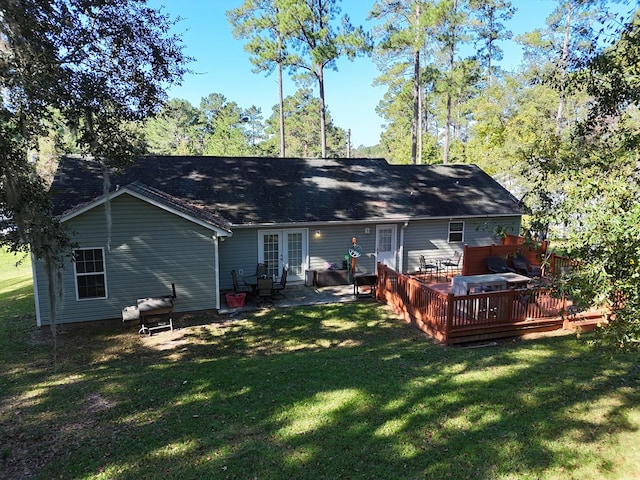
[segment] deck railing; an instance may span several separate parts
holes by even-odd
[[[491,292],[457,296],[434,289],[412,277],[398,273],[382,264],[378,264],[378,297],[383,300],[407,321],[440,341],[448,344],[469,339],[471,335],[481,336],[485,335],[504,336],[520,330],[531,329],[536,321],[541,320],[555,319],[561,324],[561,318],[566,308],[565,298],[554,298],[547,289],[540,287]]]

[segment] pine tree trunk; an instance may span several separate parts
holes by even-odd
[[[320,107],[321,149],[321,158],[327,158],[326,139],[326,114],[325,95],[324,88],[323,71],[322,67],[318,67],[318,79],[320,102]]]
[[[283,90],[283,80],[282,63],[278,63],[278,71],[279,105],[279,115],[280,137],[280,155],[283,159],[286,155],[285,128],[284,101]]]
[[[413,90],[413,111],[412,128],[411,151],[411,162],[414,166],[416,164],[418,127],[419,105],[420,85],[419,81],[420,65],[420,51],[416,50],[414,53],[414,67]]]
[[[570,31],[571,25],[572,5],[570,1],[567,4],[567,8],[563,46],[560,63],[560,83],[559,88],[560,90],[558,108],[556,118],[556,129],[555,133],[559,136],[562,130],[562,122],[564,114],[565,98],[565,88],[567,72],[569,51]]]

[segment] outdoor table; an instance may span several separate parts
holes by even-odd
[[[257,286],[257,278],[259,278],[255,275],[252,275],[248,276],[244,276],[242,279],[245,285],[252,287],[254,290]]]
[[[248,276],[244,276],[243,279],[244,284],[250,287],[251,287],[253,294],[257,291],[258,278],[271,278],[267,275],[260,276],[258,275],[250,275]]]

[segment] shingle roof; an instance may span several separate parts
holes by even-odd
[[[390,165],[383,159],[296,159],[292,158],[145,156],[111,176],[112,186],[123,186],[138,182],[195,207],[205,208],[209,214],[221,216],[236,225],[339,222],[344,221],[374,221],[445,217],[492,216],[519,215],[523,213],[514,197],[482,170],[473,165]],[[102,195],[103,183],[99,162],[69,155],[61,159],[51,190],[54,201],[54,213],[59,214]]]
[[[197,206],[191,203],[167,194],[166,193],[137,181],[126,186],[127,189],[138,194],[142,197],[147,199],[157,204],[184,215],[190,217],[197,219],[226,231],[230,231],[230,222],[206,206]]]

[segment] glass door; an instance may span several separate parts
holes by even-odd
[[[260,231],[258,242],[258,261],[267,263],[268,274],[279,279],[282,272],[283,267],[288,267],[288,281],[304,281],[305,273],[305,267],[308,262],[308,239],[307,230],[301,229],[297,230],[280,230]]]
[[[267,266],[267,274],[271,277],[278,277],[280,274],[280,267],[282,259],[281,242],[280,234],[277,232],[271,232],[262,234],[262,255],[258,257],[260,263],[264,262]]]
[[[378,225],[376,228],[376,261],[381,263],[393,269],[396,269],[396,234],[397,230],[396,225]]]

